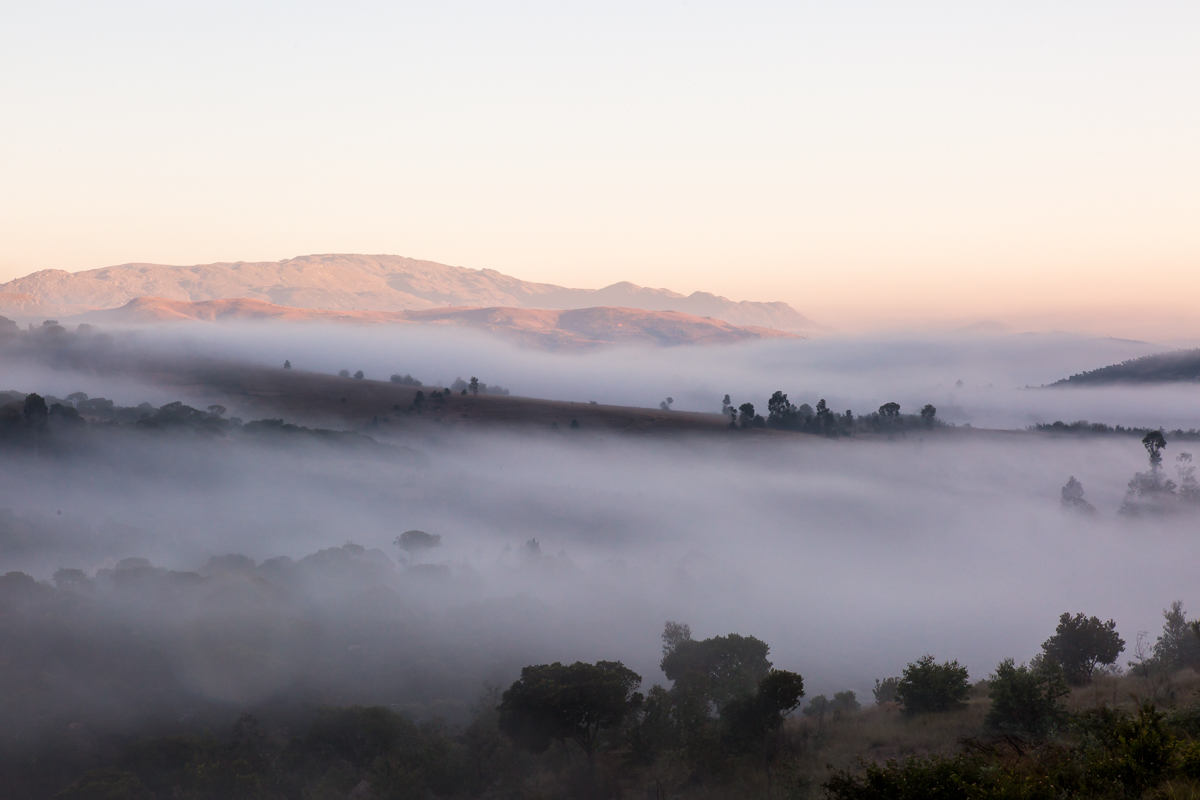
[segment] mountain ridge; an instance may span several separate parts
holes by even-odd
[[[622,282],[599,289],[580,289],[526,281],[489,269],[472,269],[394,255],[315,254],[274,262],[221,262],[189,266],[131,263],[72,273],[61,270],[41,270],[0,285],[0,314],[9,309],[2,295],[23,295],[41,302],[41,308],[64,315],[120,307],[139,297],[159,297],[171,300],[200,302],[244,297],[295,308],[335,311],[414,311],[445,307],[500,307],[561,310],[600,307],[615,307],[657,311],[673,311],[700,317],[715,317],[736,326],[752,326],[792,332],[811,332],[823,329],[783,302],[734,301],[700,290],[689,295]]]
[[[793,338],[795,334],[759,327],[735,326],[725,321],[676,312],[606,307],[562,310],[501,307],[468,308],[450,307],[404,311],[345,311],[306,309],[283,306],[251,298],[233,298],[195,302],[153,297],[139,297],[118,308],[92,311],[75,316],[72,321],[102,324],[130,325],[181,322],[314,322],[407,325],[452,325],[484,331],[544,349],[561,350],[613,345],[654,345],[661,346],[727,344],[772,338]]]

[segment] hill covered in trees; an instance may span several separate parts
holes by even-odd
[[[1054,387],[1093,386],[1116,384],[1134,384],[1180,382],[1200,382],[1200,348],[1149,355],[1093,370],[1080,373],[1049,384]]]

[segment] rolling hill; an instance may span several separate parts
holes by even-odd
[[[237,321],[326,322],[373,324],[457,325],[482,330],[545,349],[570,349],[609,345],[644,345],[727,344],[768,338],[791,337],[795,335],[767,328],[734,326],[725,321],[676,312],[604,307],[567,310],[513,308],[509,307],[471,308],[448,307],[410,311],[329,311],[283,306],[255,299],[239,298],[193,302],[154,297],[139,297],[118,308],[88,312],[75,318],[79,321],[99,324],[120,325],[174,322],[233,322]]]
[[[36,302],[39,310],[31,313],[67,316],[89,310],[118,308],[142,296],[197,303],[243,297],[293,308],[343,312],[366,310],[384,312],[416,311],[450,307],[570,310],[606,306],[649,311],[672,311],[700,317],[715,317],[737,326],[753,326],[793,332],[819,331],[819,327],[783,302],[737,302],[701,291],[686,296],[666,289],[653,289],[622,282],[598,290],[578,289],[524,281],[493,270],[477,270],[391,255],[328,254],[303,256],[276,262],[240,262],[185,266],[127,264],[73,273],[46,269],[0,285],[0,313],[23,315],[22,308]]]
[[[1060,380],[1050,385],[1055,387],[1068,386],[1093,386],[1115,384],[1159,383],[1172,382],[1200,382],[1200,349],[1188,349],[1150,355],[1078,374]]]

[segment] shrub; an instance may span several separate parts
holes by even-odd
[[[896,690],[900,679],[899,677],[890,677],[882,680],[876,679],[874,688],[872,692],[875,701],[877,705],[895,701]]]
[[[908,665],[896,687],[895,698],[902,706],[905,713],[911,715],[955,710],[963,707],[970,690],[967,668],[958,664],[956,660],[937,664],[933,656],[927,654],[917,661]]]
[[[1095,669],[1099,664],[1112,665],[1123,650],[1125,643],[1116,632],[1114,620],[1103,622],[1096,617],[1086,617],[1081,612],[1073,617],[1068,613],[1062,613],[1055,634],[1042,645],[1045,657],[1060,664],[1070,685],[1085,685],[1090,683]]]
[[[1066,719],[1066,711],[1061,699],[1070,693],[1058,664],[1044,662],[1036,668],[1024,665],[1016,666],[1013,659],[1005,659],[989,679],[991,706],[985,718],[985,727],[993,731],[1033,738],[1050,734]]]

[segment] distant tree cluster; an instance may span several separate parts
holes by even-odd
[[[509,395],[510,391],[503,387],[495,384],[489,385],[480,381],[475,377],[471,377],[469,381],[464,381],[461,377],[457,377],[450,387],[453,391],[464,395],[469,394],[476,395],[480,394]]]
[[[1196,470],[1191,452],[1180,452],[1175,459],[1176,481],[1164,476],[1163,453],[1168,444],[1164,432],[1157,430],[1145,432],[1141,442],[1148,456],[1148,471],[1136,473],[1128,483],[1126,493],[1118,513],[1125,516],[1158,515],[1183,511],[1200,512],[1200,485],[1197,481]],[[1065,509],[1089,515],[1096,513],[1094,507],[1085,499],[1083,484],[1071,475],[1061,490],[1061,503]]]
[[[915,415],[903,415],[899,404],[893,402],[885,403],[876,411],[864,416],[856,416],[850,408],[839,414],[830,408],[825,399],[819,399],[815,408],[806,404],[794,405],[783,391],[777,390],[767,400],[767,417],[761,416],[750,401],[736,407],[730,395],[724,395],[721,413],[729,418],[729,428],[770,428],[803,432],[833,437],[851,435],[862,431],[904,435],[908,430],[930,429],[943,424],[937,417],[937,409],[931,404],[927,404]]]

